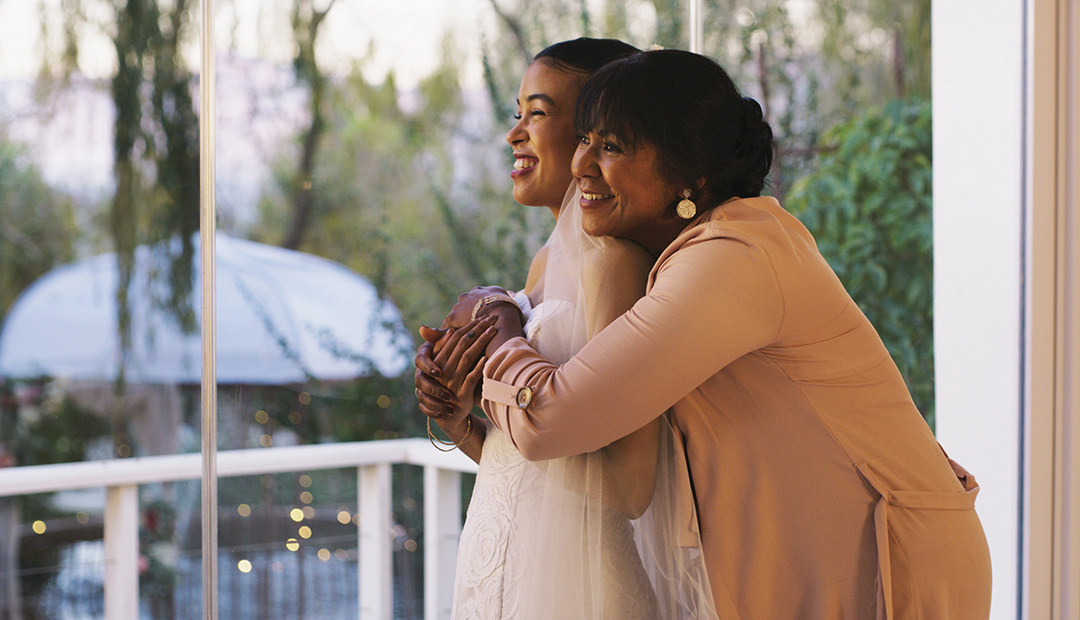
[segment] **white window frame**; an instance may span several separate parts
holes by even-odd
[[[1076,246],[1079,235],[1076,185],[1080,170],[1077,152],[1080,0],[986,0],[976,5],[942,0],[933,4],[934,226],[935,276],[935,350],[938,438],[951,455],[975,473],[982,487],[977,507],[990,543],[995,578],[991,617],[1062,620],[1080,617],[1080,462],[1075,454],[1080,445],[1077,382],[1080,270]]]

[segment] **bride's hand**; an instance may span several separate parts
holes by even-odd
[[[420,346],[416,360],[417,371],[415,377],[416,393],[421,411],[426,415],[436,420],[443,429],[450,433],[458,426],[464,427],[467,417],[476,403],[477,388],[482,375],[485,348],[496,333],[494,317],[486,317],[467,323],[463,328],[456,330],[448,329],[435,345],[428,340]],[[422,337],[436,337],[438,330],[430,330]],[[435,352],[434,360],[429,356]]]
[[[450,395],[438,381],[443,369],[436,365],[433,359],[445,344],[453,329],[436,329],[425,326],[420,326],[419,333],[423,340],[417,351],[414,361],[415,370],[414,375],[415,394],[423,410],[424,406],[422,394],[426,393],[442,401],[449,401]]]
[[[472,314],[477,303],[483,298],[489,295],[500,294],[514,296],[504,288],[495,286],[480,286],[458,296],[458,300],[449,313],[443,323],[442,328],[453,327],[457,328],[466,324],[472,319]]]

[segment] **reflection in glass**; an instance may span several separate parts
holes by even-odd
[[[192,387],[175,375],[154,374],[140,355],[150,338],[166,329],[186,334],[197,327],[191,292],[193,240],[197,231],[197,133],[192,98],[196,80],[185,57],[192,13],[190,4],[64,2],[60,3],[4,3],[0,10],[0,163],[0,307],[6,315],[0,338],[0,466],[22,466],[172,454],[191,449]],[[80,613],[101,614],[104,555],[102,535],[106,496],[101,488],[0,499],[0,596],[5,617],[67,616]],[[192,517],[188,483],[149,483],[140,487],[140,563],[145,605],[155,617],[172,617],[174,580],[184,544],[177,534]],[[163,330],[144,330],[145,307],[160,311]],[[153,270],[137,258],[146,252],[137,248],[157,248]]]

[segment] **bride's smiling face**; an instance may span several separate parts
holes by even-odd
[[[570,167],[577,143],[574,131],[574,109],[582,76],[552,68],[541,60],[530,64],[522,79],[517,100],[517,122],[506,135],[506,140],[513,148],[515,162],[512,174],[514,200],[523,205],[559,208],[573,178]]]

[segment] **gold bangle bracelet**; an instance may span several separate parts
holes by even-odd
[[[445,452],[449,452],[459,448],[471,438],[473,433],[473,428],[472,415],[468,413],[466,434],[460,442],[450,442],[439,439],[433,434],[431,427],[431,417],[427,418],[427,432],[429,439],[434,447],[439,450]],[[444,448],[439,445],[448,446],[452,446],[449,448]]]

